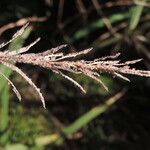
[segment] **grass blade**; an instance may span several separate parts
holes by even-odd
[[[103,113],[107,111],[111,105],[112,105],[125,94],[125,92],[124,90],[118,93],[114,96],[107,100],[104,104],[100,105],[97,106],[91,109],[91,110],[84,114],[76,120],[70,125],[69,126],[62,129],[62,134],[66,136],[67,137],[69,137],[85,126],[89,123],[94,119],[99,116]],[[37,138],[35,142],[36,142],[37,145],[42,146],[43,146],[54,143],[58,144],[62,144],[64,140],[62,135],[57,133],[55,133],[53,134],[44,136]]]
[[[145,6],[137,5],[139,6],[134,6],[131,10],[131,16],[129,24],[129,30],[132,30],[130,31],[134,30],[137,26],[140,20],[140,18],[142,14],[144,7]]]

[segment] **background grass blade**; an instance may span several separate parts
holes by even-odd
[[[145,6],[139,5],[135,6],[131,9],[131,16],[129,26],[129,30],[133,30],[136,29],[137,26],[140,20],[140,18],[142,14],[144,7]]]
[[[99,19],[94,22],[90,24],[86,27],[81,29],[74,33],[73,37],[71,38],[73,38],[73,42],[80,39],[85,37],[89,35],[93,30],[104,27],[105,25],[104,21],[101,19]],[[114,14],[109,17],[108,18],[111,24],[121,21],[125,19],[129,18],[129,14],[127,13],[117,13],[119,14]]]
[[[119,99],[123,96],[125,92],[124,91],[117,93],[117,94],[109,99],[103,104],[101,104],[91,109],[91,110],[84,114],[75,121],[70,125],[69,126],[62,129],[62,134],[61,136],[61,134],[53,134],[37,138],[36,140],[36,144],[42,146],[44,146],[55,142],[57,144],[61,144],[64,140],[64,139],[62,135],[64,135],[66,136],[64,137],[69,137],[71,136],[79,130],[85,126],[89,123],[94,119],[99,116],[103,113],[108,110],[111,105],[112,105]]]

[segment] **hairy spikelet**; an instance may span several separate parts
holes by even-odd
[[[59,51],[62,49],[66,47],[68,45],[61,45],[55,48],[45,51],[41,53],[35,53],[37,54],[32,53],[24,54],[26,52],[34,45],[40,40],[39,38],[29,45],[21,48],[12,52],[7,50],[8,51],[0,52],[0,63],[11,69],[21,75],[37,92],[43,104],[44,109],[45,107],[45,103],[44,99],[40,90],[32,81],[28,76],[17,67],[12,64],[8,63],[10,62],[14,62],[28,64],[36,65],[45,68],[49,69],[54,72],[62,76],[71,82],[84,93],[85,93],[85,91],[83,87],[73,79],[65,74],[64,75],[64,71],[67,72],[65,71],[71,72],[75,74],[83,74],[94,80],[98,82],[108,91],[108,89],[105,85],[99,78],[102,72],[103,73],[107,73],[120,78],[127,81],[131,81],[126,77],[125,78],[124,74],[128,74],[146,77],[150,77],[150,71],[138,70],[132,68],[131,69],[129,65],[134,64],[140,61],[141,61],[141,59],[129,61],[123,62],[125,63],[120,63],[120,60],[115,60],[113,59],[117,59],[120,54],[120,53],[115,54],[117,55],[103,57],[101,58],[95,59],[91,61],[86,61],[81,59],[80,60],[78,56],[87,54],[88,53],[93,49],[91,48],[87,49],[80,52],[68,54],[64,55],[64,53]],[[14,35],[10,41],[1,44],[0,47],[1,48],[5,46],[15,39],[17,37],[22,34],[27,25],[25,25],[15,34]],[[15,92],[19,99],[21,99],[21,97],[19,93],[15,87],[10,80],[1,73],[0,73],[12,86]],[[70,59],[73,58],[73,60]]]

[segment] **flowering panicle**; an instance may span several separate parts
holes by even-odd
[[[129,74],[147,77],[150,77],[150,71],[138,70],[130,68],[130,66],[128,65],[134,64],[140,61],[141,61],[141,59],[129,61],[122,63],[121,64],[120,60],[115,60],[113,59],[117,59],[120,54],[120,53],[115,54],[117,55],[103,57],[101,58],[95,59],[91,61],[87,61],[79,58],[78,56],[82,55],[86,55],[88,53],[93,49],[91,48],[87,49],[79,52],[67,54],[66,55],[62,52],[59,51],[67,46],[68,45],[61,45],[55,48],[45,51],[41,53],[33,53],[23,54],[26,52],[41,39],[39,37],[38,39],[34,41],[34,42],[27,46],[14,51],[9,51],[7,50],[3,52],[0,52],[0,63],[11,69],[21,75],[37,92],[43,104],[43,105],[45,109],[45,103],[44,99],[40,90],[24,72],[14,65],[9,62],[13,62],[29,64],[35,65],[52,70],[53,72],[58,74],[62,76],[71,82],[77,87],[84,93],[86,93],[86,92],[82,86],[77,82],[73,79],[65,74],[66,71],[71,72],[77,74],[83,74],[98,82],[99,83],[108,91],[108,89],[105,85],[100,79],[99,77],[101,73],[107,73],[112,75],[123,79],[123,80],[130,81],[127,77],[124,76],[124,74]],[[27,26],[27,24],[21,28],[12,38],[11,40],[7,42],[0,45],[0,48],[4,47],[16,38],[21,35]],[[21,97],[18,91],[10,80],[5,76],[1,73],[0,73],[12,86],[14,91],[19,99],[21,99]],[[71,58],[75,58],[72,61]]]

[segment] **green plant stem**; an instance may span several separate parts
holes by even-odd
[[[0,131],[1,131],[5,130],[8,124],[9,119],[8,115],[9,116],[8,112],[9,114],[9,93],[8,95],[9,91],[9,86],[6,84],[8,83],[6,83],[2,90],[4,91],[2,92],[1,93],[1,98],[4,98],[1,100],[1,104],[2,108],[1,106],[0,118],[1,122],[0,120]]]

